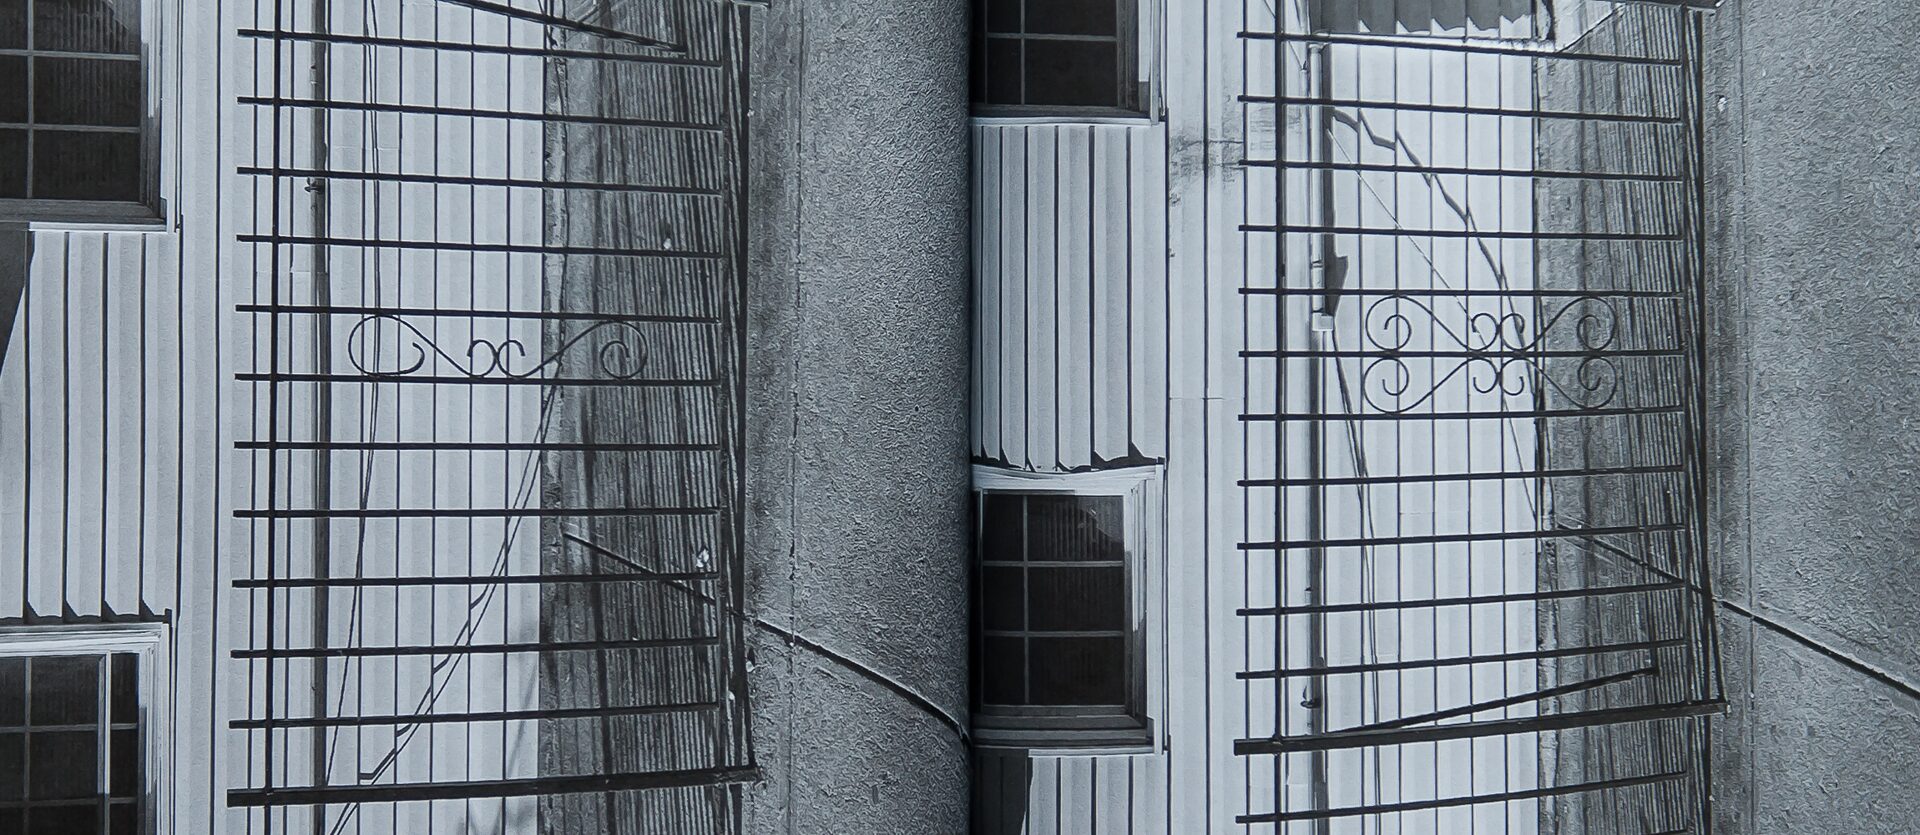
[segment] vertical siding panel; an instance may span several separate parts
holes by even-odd
[[[1001,190],[1002,152],[998,129],[977,126],[974,145],[977,161],[974,191],[979,207],[973,221],[978,246],[975,257],[977,313],[975,380],[978,386],[974,410],[976,449],[987,458],[1003,459],[1001,437],[1002,288],[1004,281],[1001,252],[1003,244],[1001,232],[1004,209]]]
[[[1057,456],[1062,468],[1078,468],[1092,464],[1093,409],[1092,390],[1094,371],[1092,320],[1093,177],[1094,126],[1069,126],[1061,128],[1059,151],[1059,203],[1056,247],[1058,271],[1059,325],[1057,329],[1057,384],[1060,433]]]
[[[1060,803],[1062,791],[1060,776],[1060,757],[1035,757],[1030,760],[1031,774],[1028,786],[1028,799],[1026,835],[1060,835]]]
[[[1026,247],[1026,226],[1029,220],[1027,173],[1031,150],[1025,128],[991,129],[1001,150],[1001,169],[998,182],[1003,210],[998,219],[1000,297],[1000,444],[1004,459],[1013,466],[1027,464],[1027,395],[1026,318],[1028,277]]]
[[[1133,129],[1128,127],[1101,127],[1094,148],[1093,171],[1093,355],[1094,455],[1109,462],[1127,456],[1131,429],[1128,370],[1131,321],[1129,307],[1132,277],[1128,243],[1131,219],[1130,203],[1134,192],[1128,160]]]
[[[106,387],[109,383],[104,357],[109,322],[105,313],[107,269],[106,235],[99,233],[75,233],[69,237],[70,250],[66,281],[66,368],[67,416],[66,563],[65,604],[81,617],[101,615],[106,516]]]
[[[1035,470],[1057,469],[1057,346],[1056,226],[1057,222],[1056,181],[1058,166],[1057,132],[1054,128],[1032,127],[1025,129],[1028,136],[1026,230],[1028,236],[1025,249],[1027,273],[1026,318],[1027,464]]]
[[[1119,835],[1131,831],[1133,815],[1132,773],[1136,766],[1137,757],[1103,757],[1094,759],[1093,791],[1095,799],[1092,832],[1098,835]]]
[[[1208,701],[1207,658],[1198,648],[1205,647],[1208,622],[1203,567],[1205,563],[1205,461],[1204,398],[1183,396],[1170,402],[1172,424],[1192,429],[1170,434],[1167,469],[1167,640],[1170,647],[1167,668],[1169,699],[1165,714],[1170,746],[1169,818],[1190,831],[1205,831],[1209,788],[1207,768]]]
[[[68,258],[66,233],[37,233],[20,313],[26,332],[24,367],[28,381],[28,466],[26,596],[29,612],[43,616],[60,616],[64,590],[63,556],[66,549],[64,496],[66,492],[66,363],[65,276]]]
[[[1154,835],[1158,833],[1169,833],[1167,806],[1168,757],[1164,754],[1136,759],[1132,774],[1132,789],[1134,800],[1132,810],[1132,830],[1139,835]]]
[[[1133,441],[1144,455],[1158,458],[1167,454],[1166,417],[1168,344],[1167,339],[1168,296],[1165,133],[1163,124],[1132,134],[1131,179],[1136,192],[1132,201],[1130,252],[1133,264],[1132,341],[1129,370],[1133,387]]]
[[[1064,757],[1059,760],[1060,795],[1061,801],[1059,835],[1095,835],[1094,820],[1096,804],[1094,774],[1095,757]]]
[[[103,578],[104,606],[113,613],[127,615],[139,612],[143,474],[141,418],[143,410],[141,325],[144,312],[142,295],[146,279],[144,251],[145,234],[118,234],[108,236],[104,309],[106,378],[105,395],[105,516]]]
[[[145,394],[141,427],[144,437],[143,499],[144,533],[141,594],[147,610],[158,612],[171,608],[175,596],[177,540],[181,488],[179,427],[180,423],[179,301],[178,242],[171,236],[148,237],[142,347]]]
[[[0,363],[0,620],[24,616],[29,515],[27,503],[28,447],[26,441],[28,421],[26,380],[29,372],[25,358],[27,310],[23,305],[17,312],[4,352],[5,360]]]

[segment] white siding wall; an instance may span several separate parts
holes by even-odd
[[[1021,469],[1067,472],[1130,459],[1163,457],[1166,446],[1165,132],[1161,124],[1071,125],[977,124],[973,129],[975,164],[976,385],[974,432],[976,457]]]

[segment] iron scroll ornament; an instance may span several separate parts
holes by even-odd
[[[619,338],[608,340],[598,347],[595,356],[600,372],[613,379],[628,380],[640,374],[648,363],[648,352],[645,334],[635,323],[622,320],[606,320],[595,323],[569,338],[531,367],[516,370],[510,365],[529,356],[524,343],[511,337],[499,340],[472,339],[466,349],[464,362],[440,347],[432,336],[396,315],[383,313],[365,316],[357,322],[347,335],[348,360],[356,370],[371,377],[400,377],[416,373],[427,364],[429,351],[465,376],[477,380],[497,376],[515,379],[531,379],[558,362],[591,334],[609,328],[620,332]],[[374,368],[363,357],[367,326],[380,322],[389,322],[414,335],[408,346],[415,352],[411,363],[389,369]]]
[[[1472,313],[1458,331],[1433,309],[1411,294],[1393,294],[1376,299],[1365,311],[1362,331],[1370,349],[1382,354],[1369,360],[1362,372],[1362,396],[1368,406],[1382,413],[1406,414],[1435,397],[1454,377],[1463,375],[1475,393],[1518,396],[1527,392],[1530,380],[1543,381],[1546,387],[1577,409],[1601,408],[1611,403],[1619,389],[1619,369],[1606,351],[1616,342],[1619,314],[1612,301],[1598,295],[1578,296],[1561,307],[1529,336],[1526,317],[1516,311]],[[1463,353],[1458,362],[1437,377],[1412,401],[1404,399],[1413,388],[1414,372],[1403,355],[1416,333],[1413,316],[1421,315]],[[1571,384],[1564,383],[1549,373],[1542,348],[1545,341],[1564,321],[1572,321],[1577,349],[1569,359],[1577,359]]]

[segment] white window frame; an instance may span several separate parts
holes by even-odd
[[[133,653],[138,656],[137,703],[140,715],[142,742],[145,753],[142,765],[142,797],[139,830],[143,835],[163,835],[170,830],[164,823],[171,818],[169,783],[162,765],[171,761],[167,745],[172,737],[166,732],[170,715],[170,670],[165,625],[156,623],[91,624],[0,627],[0,657],[20,657]],[[104,778],[108,763],[104,761],[98,764]]]
[[[171,9],[175,0],[140,0],[141,71],[145,108],[139,128],[142,162],[140,187],[143,197],[137,201],[83,200],[26,198],[0,198],[0,224],[38,229],[125,229],[131,231],[158,231],[168,228],[175,217],[163,194],[164,172],[173,149],[167,134],[166,102],[162,96],[169,56]]]
[[[1105,714],[1084,716],[1035,710],[1049,715],[1003,721],[1004,714],[973,714],[973,739],[977,748],[1022,751],[1031,756],[1138,755],[1164,750],[1165,658],[1164,466],[1154,465],[1070,473],[1025,471],[984,465],[973,466],[973,489],[977,496],[993,493],[1056,494],[1121,498],[1125,541],[1129,635],[1130,684],[1140,702],[1140,727],[1126,732],[1126,739],[1114,739],[1112,728],[1082,730],[1071,727],[1073,723],[1116,718]],[[969,558],[977,572],[978,550]]]

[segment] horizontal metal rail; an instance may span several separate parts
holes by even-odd
[[[1248,167],[1312,171],[1371,172],[1400,174],[1514,177],[1529,179],[1557,179],[1665,183],[1682,183],[1686,180],[1679,174],[1498,168],[1325,161],[1260,159],[1242,159],[1239,164]]]
[[[1644,415],[1678,413],[1686,411],[1685,404],[1664,404],[1650,406],[1550,409],[1518,409],[1503,411],[1450,411],[1389,413],[1377,412],[1329,413],[1325,412],[1265,413],[1249,413],[1238,417],[1243,422],[1350,421],[1467,420],[1498,420],[1587,417],[1615,415]]]
[[[281,41],[420,49],[447,52],[465,52],[535,58],[560,58],[660,64],[712,68],[723,67],[721,62],[711,59],[694,59],[681,54],[612,52],[596,50],[512,46],[503,44],[473,43],[354,34],[246,28],[237,32],[242,37]]]
[[[241,660],[285,660],[294,659],[321,660],[350,657],[406,657],[413,656],[580,652],[591,652],[712,646],[721,642],[718,636],[694,636],[681,638],[605,640],[566,642],[562,641],[542,642],[389,646],[364,646],[286,647],[232,650],[231,657]]]
[[[451,106],[339,100],[323,100],[278,96],[244,96],[238,98],[238,104],[262,107],[403,114],[553,123],[565,123],[694,131],[711,133],[723,130],[723,126],[712,123],[591,114],[546,113]]]
[[[265,234],[241,234],[235,237],[241,243],[376,249],[388,249],[564,255],[716,260],[732,257],[729,253],[657,249],[468,242],[425,240],[408,240]]]
[[[239,381],[261,383],[399,384],[435,385],[597,387],[703,388],[723,385],[725,381],[713,379],[686,380],[655,378],[504,376],[477,376],[451,375],[317,373],[293,372],[240,372],[234,376]]]
[[[646,573],[453,575],[390,577],[349,576],[343,577],[306,577],[242,578],[234,581],[234,587],[244,589],[307,589],[417,587],[448,585],[547,585],[679,581],[710,581],[720,578],[718,572],[702,571],[698,572]]]
[[[1570,589],[1559,589],[1509,594],[1408,599],[1365,602],[1269,607],[1249,607],[1236,610],[1237,615],[1267,617],[1356,613],[1531,602],[1662,592],[1683,588],[1685,584],[1675,581],[1666,582]]]
[[[1324,666],[1236,672],[1236,678],[1242,680],[1273,680],[1314,676],[1348,675],[1423,669],[1429,669],[1554,658],[1602,655],[1631,652],[1653,651],[1686,645],[1685,638],[1664,639],[1583,646],[1559,647],[1502,653]]]
[[[1392,814],[1405,812],[1509,802],[1634,787],[1681,780],[1689,775],[1685,770],[1632,777],[1569,784],[1533,789],[1433,799],[1293,812],[1237,815],[1235,821],[1242,824],[1324,820],[1343,817]]]
[[[1419,350],[1382,347],[1369,349],[1263,350],[1243,350],[1238,353],[1241,358],[1254,359],[1316,358],[1333,359],[1348,358],[1352,359],[1383,358],[1416,359],[1477,358],[1500,359],[1535,359],[1605,357],[1680,357],[1688,355],[1686,350],[1677,348],[1626,349],[1622,348],[1541,349],[1429,350]]]
[[[1685,464],[1673,464],[1609,467],[1525,469],[1481,472],[1422,473],[1395,475],[1241,479],[1236,483],[1242,487],[1287,487],[1366,486],[1502,480],[1525,480],[1624,475],[1673,474],[1686,472]]]
[[[1430,712],[1405,716],[1342,729],[1330,733],[1347,734],[1380,731],[1407,727],[1527,704],[1603,688],[1658,673],[1659,669],[1656,664],[1643,667],[1571,682],[1541,689]]]
[[[1243,295],[1305,296],[1320,298],[1405,296],[1411,298],[1472,298],[1476,297],[1525,299],[1542,298],[1648,298],[1682,300],[1688,296],[1683,290],[1653,290],[1626,288],[1547,289],[1537,288],[1454,288],[1448,287],[1426,288],[1419,287],[1381,288],[1360,286],[1329,289],[1290,287],[1241,287],[1238,292]]]
[[[712,316],[657,314],[633,314],[612,312],[544,311],[454,308],[430,308],[336,305],[263,304],[240,304],[235,306],[236,312],[275,315],[323,315],[468,319],[492,319],[530,321],[573,321],[660,324],[720,324],[720,319]]]
[[[428,441],[330,441],[263,439],[250,439],[235,442],[236,449],[262,451],[268,450],[334,452],[421,452],[444,451],[535,452],[651,453],[666,452],[717,452],[724,448],[718,443],[520,442],[494,442],[472,441],[450,442]]]
[[[1241,31],[1239,37],[1252,40],[1276,40],[1284,42],[1311,43],[1379,47],[1558,60],[1593,61],[1609,63],[1680,67],[1686,66],[1685,59],[1664,57],[1537,49],[1479,44],[1428,36],[1400,39],[1324,33],[1279,33],[1268,31]]]
[[[1464,239],[1603,241],[1630,242],[1685,242],[1688,236],[1675,232],[1596,232],[1494,230],[1411,229],[1392,227],[1329,226],[1302,224],[1275,225],[1267,224],[1243,224],[1238,227],[1241,232],[1372,237],[1398,237]]]
[[[1657,125],[1683,125],[1684,117],[1649,114],[1628,114],[1545,110],[1530,108],[1510,108],[1325,97],[1279,97],[1268,95],[1240,95],[1239,100],[1244,103],[1275,104],[1304,107],[1311,106],[1360,109],[1372,109],[1477,116],[1488,116]]]
[[[676,517],[711,516],[722,512],[721,508],[706,506],[675,507],[529,507],[382,508],[332,507],[292,507],[241,509],[234,511],[237,518],[283,519],[294,518],[500,518],[523,517]]]
[[[530,179],[526,178],[461,176],[440,174],[415,174],[350,170],[246,166],[239,169],[241,175],[306,179],[369,181],[455,186],[496,187],[564,191],[596,191],[641,193],[682,196],[719,197],[725,193],[718,189],[701,187],[656,185],[636,182],[614,182]]]
[[[517,710],[379,715],[299,716],[230,720],[229,727],[236,730],[246,730],[392,726],[405,727],[414,725],[582,719],[658,715],[708,711],[722,707],[721,703],[708,701],[646,705],[603,706]]]
[[[348,804],[534,796],[725,785],[752,782],[761,777],[757,766],[634,773],[577,775],[484,781],[426,782],[356,785],[234,789],[227,793],[228,804],[241,807]]]
[[[1241,551],[1281,551],[1314,548],[1363,547],[1505,541],[1523,541],[1671,532],[1684,530],[1688,527],[1680,521],[1634,525],[1575,528],[1551,528],[1513,531],[1473,532],[1396,536],[1379,536],[1257,541],[1237,543],[1236,548]]]
[[[1357,732],[1332,732],[1306,737],[1236,740],[1235,755],[1282,754],[1303,751],[1380,747],[1513,734],[1546,732],[1575,728],[1674,719],[1684,719],[1723,713],[1727,707],[1723,699],[1552,713],[1534,716],[1413,728],[1396,728]]]

